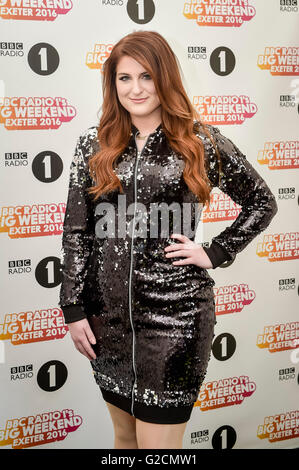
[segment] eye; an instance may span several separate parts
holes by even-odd
[[[129,80],[129,76],[125,75],[123,76],[122,76],[118,79],[122,81],[127,81],[128,78]],[[143,78],[147,79],[145,80],[150,80],[151,78],[150,74],[146,73],[144,75],[143,73]]]

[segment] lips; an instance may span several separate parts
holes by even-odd
[[[145,99],[130,99],[134,102],[137,103],[141,103],[145,101],[146,101],[147,98],[143,98]]]

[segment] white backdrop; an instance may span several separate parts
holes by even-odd
[[[277,198],[279,210],[269,227],[238,255],[234,263],[209,272],[216,282],[217,324],[208,372],[185,432],[184,449],[223,448],[295,448],[299,443],[298,372],[298,251],[299,228],[298,223],[298,127],[299,67],[298,8],[296,0],[205,0],[79,1],[43,2],[39,9],[36,1],[0,0],[1,51],[0,58],[1,101],[0,105],[1,225],[1,257],[0,364],[1,395],[0,410],[0,444],[4,448],[113,448],[113,430],[111,418],[93,377],[89,361],[75,349],[58,305],[60,249],[70,165],[77,137],[89,127],[98,123],[102,101],[101,67],[112,46],[124,35],[139,29],[158,31],[166,38],[179,59],[187,92],[195,106],[204,97],[204,102],[218,101],[217,107],[205,106],[199,108],[204,119],[220,128],[221,132],[232,139],[266,181]],[[205,211],[197,239],[207,243],[236,218],[237,210],[223,210],[223,200],[215,198],[221,192],[216,189],[212,212]],[[222,106],[226,97],[234,100],[234,107]]]

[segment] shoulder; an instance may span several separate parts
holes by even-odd
[[[206,163],[209,165],[215,165],[214,161],[216,157],[215,144],[218,148],[217,134],[220,134],[219,128],[209,124],[200,122],[200,121],[193,119],[193,129],[194,135],[202,141]]]
[[[220,132],[219,128],[210,124],[204,123],[201,122],[195,119],[193,121],[193,130],[196,135],[202,139],[209,138],[209,134],[213,135],[212,136],[219,134]]]
[[[95,153],[99,150],[97,136],[97,132],[98,128],[95,126],[90,126],[82,131],[78,137],[76,143],[74,159],[79,163],[80,161],[85,165],[87,165],[89,158]]]
[[[208,153],[212,152],[213,156],[215,154],[214,147],[213,143],[214,143],[217,147],[222,157],[225,156],[232,156],[236,157],[245,156],[240,150],[234,142],[217,127],[209,124],[204,123],[204,127],[199,121],[194,120],[194,126],[195,134],[202,139],[206,149]],[[213,138],[212,144],[210,136]],[[206,129],[208,132],[207,134]]]
[[[96,143],[97,141],[97,126],[91,126],[82,131],[77,138],[75,149],[71,162],[71,174],[78,179],[80,170],[80,174],[86,173],[86,175],[89,175],[89,165],[88,165],[90,157],[92,156],[97,149]]]
[[[87,128],[79,135],[77,143],[78,142],[79,142],[82,149],[84,150],[88,150],[92,144],[94,144],[97,140],[97,126],[91,126]]]
[[[202,141],[204,148],[205,152],[205,156],[211,158],[215,155],[215,144],[218,148],[222,145],[219,141],[219,137],[225,138],[220,132],[219,128],[210,124],[204,123],[197,120],[193,120],[193,131],[196,136]]]

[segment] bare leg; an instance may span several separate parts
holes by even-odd
[[[132,416],[128,413],[113,405],[107,402],[106,403],[108,408],[113,422],[114,430],[114,449],[138,449],[136,435],[136,418]]]
[[[162,424],[150,423],[142,421],[136,418],[136,428],[138,448],[141,449],[181,449],[182,447],[183,438],[187,422],[178,424]]]

